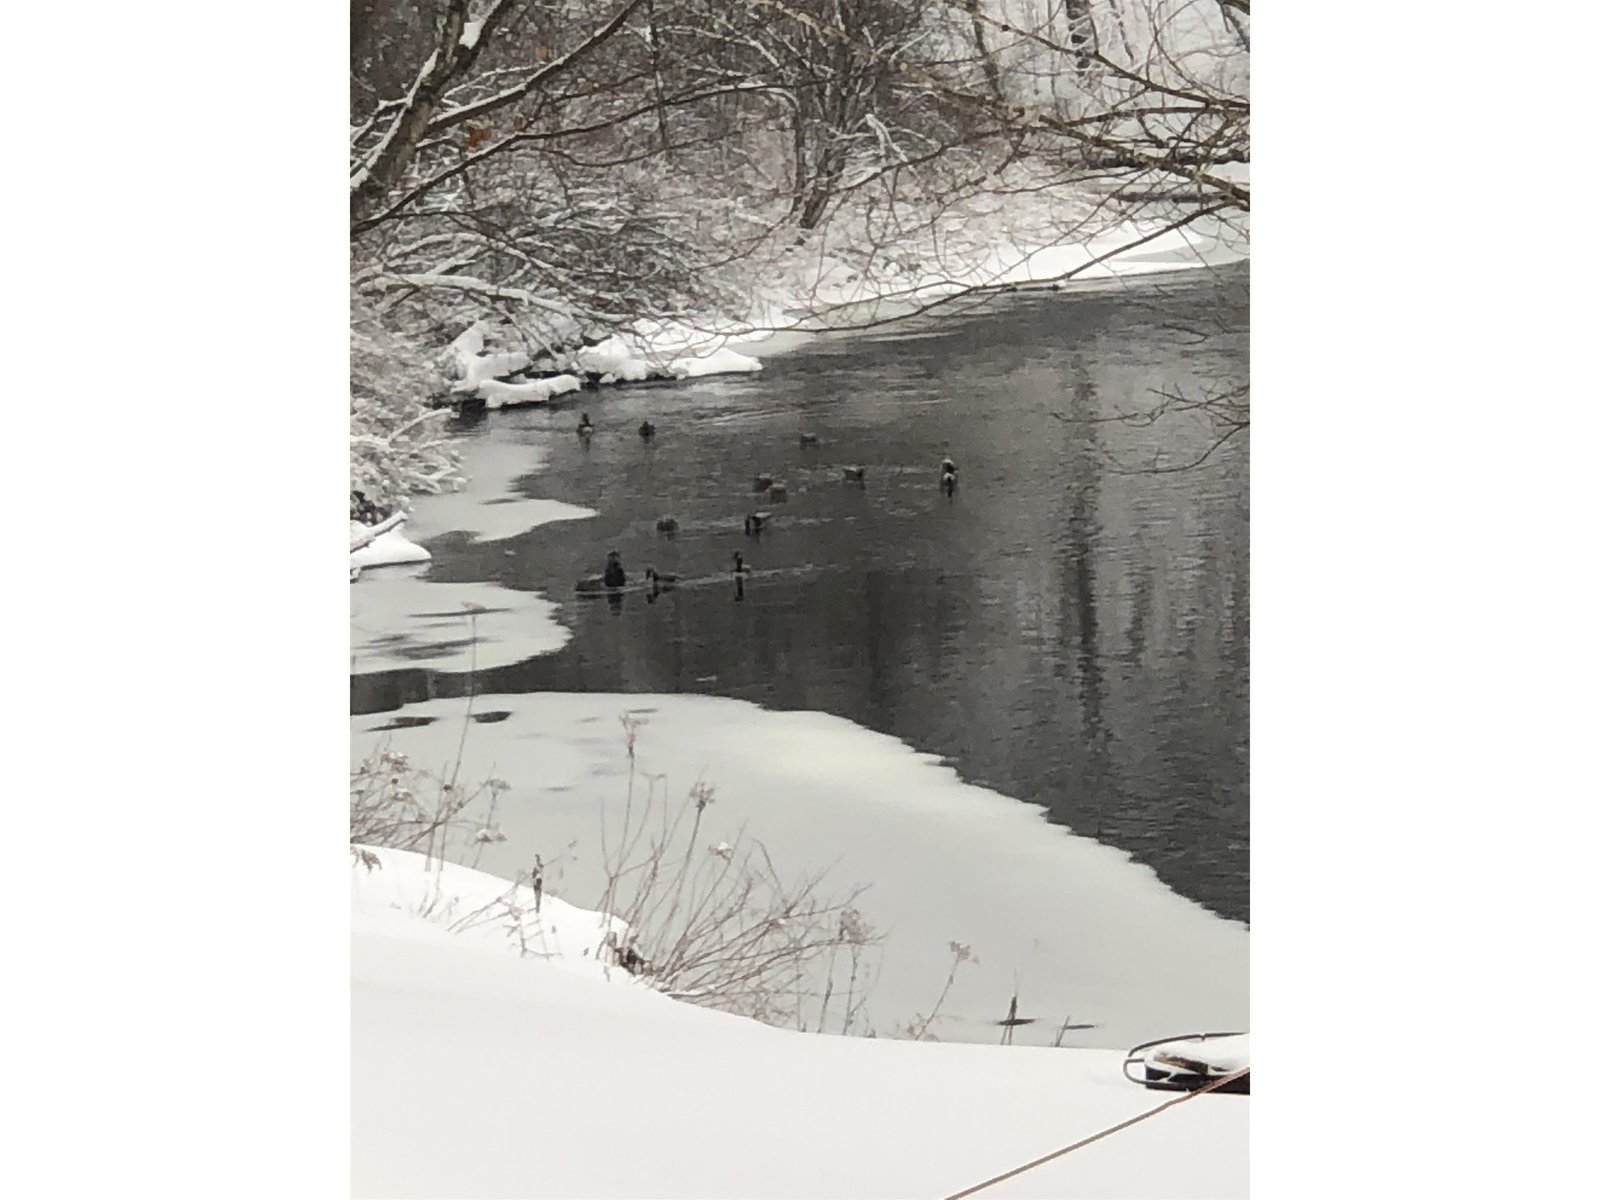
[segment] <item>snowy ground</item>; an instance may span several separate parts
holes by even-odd
[[[791,1033],[669,1000],[582,952],[599,936],[598,917],[545,897],[540,915],[521,917],[522,937],[508,936],[512,922],[494,902],[507,891],[504,882],[455,866],[431,881],[419,856],[380,850],[381,870],[352,867],[352,1183],[357,1197],[886,1197],[947,1195],[1173,1100],[1125,1081],[1117,1052],[899,1042]],[[1248,1190],[1248,1097],[1207,1094],[984,1191],[993,1197],[1242,1197]]]
[[[1014,987],[1020,994],[1019,1014],[1038,1021],[1014,1030],[1017,1043],[1050,1045],[1067,1017],[1096,1027],[1067,1034],[1063,1044],[1123,1048],[1164,1035],[1249,1028],[1249,933],[1178,895],[1122,852],[1047,824],[1038,809],[961,781],[953,770],[895,740],[826,714],[772,712],[742,701],[698,696],[537,694],[476,697],[472,710],[493,723],[468,725],[462,779],[504,778],[512,787],[499,801],[497,819],[508,840],[484,848],[482,869],[509,878],[543,855],[553,890],[579,903],[597,903],[604,880],[599,843],[601,813],[619,829],[628,768],[619,716],[627,711],[647,718],[637,742],[639,776],[663,776],[663,795],[678,800],[700,778],[717,789],[700,839],[707,847],[744,829],[767,846],[785,877],[825,869],[840,891],[855,882],[871,885],[858,907],[888,940],[868,1009],[878,1033],[888,1036],[934,1003],[951,962],[950,941],[970,944],[980,962],[962,965],[934,1033],[948,1040],[997,1042]],[[454,761],[466,715],[466,700],[435,700],[353,720],[352,752],[358,759],[383,743],[435,771]],[[387,730],[396,716],[432,723]]]
[[[801,340],[799,331],[838,329],[908,314],[945,298],[975,289],[1054,284],[1071,289],[1132,276],[1221,265],[1248,257],[1248,232],[1210,221],[1170,230],[1157,223],[1115,220],[1099,207],[1099,198],[1084,190],[1048,186],[1025,167],[1014,167],[994,183],[1005,193],[974,196],[943,207],[931,218],[912,206],[892,220],[860,208],[845,208],[798,245],[792,236],[773,244],[753,272],[760,284],[750,313],[705,324],[708,331],[721,334],[742,350],[776,354]]]

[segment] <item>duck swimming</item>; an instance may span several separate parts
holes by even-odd
[[[602,578],[605,586],[609,588],[619,588],[626,585],[626,575],[622,566],[620,553],[614,550],[608,553],[606,568]]]
[[[847,466],[842,468],[844,481],[864,484],[865,478],[865,466]]]
[[[679,523],[676,518],[669,516],[665,516],[658,519],[655,526],[657,531],[668,534],[674,534],[679,528]]]
[[[813,447],[819,445],[819,439],[816,434],[804,432],[799,435],[799,444],[803,447]]]
[[[758,537],[764,526],[770,519],[771,514],[764,512],[748,514],[745,519],[744,528],[746,535]]]
[[[591,436],[594,432],[595,427],[591,421],[589,415],[585,411],[582,415],[577,431],[580,437],[586,437]]]
[[[640,437],[645,440],[652,439],[656,432],[656,428],[650,420],[645,420],[639,427],[638,432]]]
[[[732,571],[737,575],[741,575],[749,572],[749,568],[744,562],[741,552],[736,551],[733,555],[734,566]]]

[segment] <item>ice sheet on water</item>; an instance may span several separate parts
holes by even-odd
[[[868,920],[891,939],[869,1010],[885,1032],[931,1006],[950,964],[949,942],[967,943],[980,957],[960,970],[937,1034],[947,1040],[999,1040],[994,1022],[1006,1015],[1014,984],[1020,987],[1020,1014],[1039,1019],[1014,1031],[1017,1043],[1050,1044],[1065,1018],[1097,1027],[1067,1035],[1066,1044],[1123,1047],[1174,1032],[1248,1028],[1248,931],[1175,894],[1125,854],[1046,823],[1040,810],[960,780],[954,771],[899,741],[826,714],[772,712],[738,700],[678,695],[537,694],[476,697],[474,708],[510,714],[492,725],[470,727],[465,749],[467,778],[492,773],[511,783],[497,816],[508,842],[485,848],[483,867],[508,875],[538,852],[552,861],[570,841],[579,844],[556,891],[577,904],[592,903],[601,891],[597,814],[619,820],[628,771],[618,716],[631,711],[649,719],[639,735],[637,769],[677,799],[700,777],[717,789],[702,835],[706,845],[735,840],[741,824],[770,849],[779,868],[790,875],[825,869],[839,892],[856,882],[872,885],[859,905]],[[432,763],[453,759],[465,715],[464,701],[432,701],[403,708],[403,715],[436,717],[429,726],[377,732],[393,713],[355,719],[352,748],[359,755],[380,736]]]
[[[470,490],[415,498],[407,529],[420,541],[451,532],[466,532],[476,540],[495,541],[510,538],[549,522],[594,517],[594,510],[552,499],[524,497],[513,490],[518,480],[541,469],[548,456],[546,449],[501,435],[491,439],[476,439],[462,442],[463,468],[472,480]]]
[[[350,585],[352,675],[411,667],[428,667],[451,672],[479,671],[516,662],[561,648],[572,635],[555,619],[556,605],[535,593],[519,591],[488,583],[441,583],[424,580],[422,568],[363,574]]]

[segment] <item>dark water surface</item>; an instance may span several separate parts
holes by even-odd
[[[702,692],[840,715],[947,759],[965,779],[1045,807],[1053,820],[1130,852],[1175,889],[1225,916],[1248,920],[1248,435],[1231,438],[1195,470],[1164,470],[1199,459],[1216,441],[1209,421],[1177,412],[1152,424],[1116,418],[1152,409],[1157,389],[1196,397],[1247,382],[1246,266],[1069,293],[1007,295],[973,314],[825,340],[769,360],[762,375],[584,394],[568,409],[495,412],[461,436],[531,438],[552,448],[547,468],[521,481],[526,492],[592,507],[598,518],[545,525],[507,542],[472,543],[457,534],[433,541],[432,580],[487,581],[548,593],[575,637],[559,652],[478,674],[478,693],[553,691]],[[352,678],[353,711],[370,714],[429,697],[466,694],[468,678],[414,668]],[[572,581],[600,569],[608,549],[620,549],[633,582],[651,565],[685,579],[671,593],[580,600]],[[937,465],[947,449],[961,467],[961,486],[951,498],[939,491]],[[787,504],[751,494],[758,471],[788,482]],[[754,509],[774,514],[759,541],[743,535],[743,516]],[[587,448],[572,433],[580,408],[589,410],[599,430]],[[740,592],[729,570],[736,549],[754,570]],[[867,467],[865,488],[842,482],[844,464]],[[634,431],[647,414],[660,429],[648,445]],[[666,513],[682,524],[670,541],[654,529]],[[817,434],[820,446],[801,448],[801,431]]]

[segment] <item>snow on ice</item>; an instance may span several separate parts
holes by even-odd
[[[556,620],[557,605],[538,594],[487,583],[442,583],[429,581],[426,566],[359,575],[351,585],[351,668],[353,675],[406,667],[428,667],[451,672],[488,669],[559,649],[572,635]],[[483,439],[466,443],[472,491],[418,497],[405,525],[421,541],[451,533],[465,533],[474,540],[503,541],[548,522],[593,517],[593,510],[551,499],[522,496],[513,490],[518,480],[540,469],[546,457],[544,449],[509,439]],[[409,541],[403,543],[427,561],[429,552]],[[385,534],[369,546],[376,548],[391,535]],[[397,556],[385,562],[420,561]],[[352,566],[362,561],[352,554]]]
[[[619,717],[626,712],[647,718],[637,743],[639,777],[661,777],[666,796],[679,799],[698,778],[717,789],[701,835],[705,846],[738,841],[740,828],[769,847],[786,877],[827,870],[831,889],[870,884],[857,906],[889,940],[867,1012],[883,1035],[929,1009],[949,969],[951,940],[971,945],[980,962],[962,965],[935,1033],[946,1040],[995,1041],[1015,985],[1022,1014],[1038,1021],[1015,1029],[1016,1042],[1049,1045],[1067,1017],[1096,1027],[1067,1035],[1066,1044],[1125,1048],[1152,1038],[1202,1031],[1248,1029],[1248,930],[1176,894],[1126,854],[1046,823],[1040,810],[960,780],[954,770],[894,739],[825,713],[769,711],[746,702],[704,695],[547,694],[476,696],[472,711],[497,714],[494,725],[467,729],[462,778],[498,776],[511,784],[496,813],[508,841],[483,847],[482,868],[510,878],[540,853],[553,867],[550,886],[576,903],[594,902],[604,886],[597,839],[602,810],[615,829],[626,793],[627,763]],[[435,771],[454,760],[466,716],[465,700],[436,700],[354,720],[351,750],[358,759],[385,744]],[[396,715],[428,724],[392,729]]]
[[[412,532],[423,540],[449,533],[467,533],[473,540],[494,541],[508,539],[549,522],[584,519],[595,515],[594,510],[553,499],[523,496],[515,489],[519,481],[539,471],[549,457],[546,448],[519,439],[510,431],[502,430],[492,439],[474,439],[462,441],[463,469],[471,479],[470,489],[416,498],[408,524]]]
[[[393,571],[372,575],[364,571],[351,585],[351,671],[353,675],[410,667],[428,667],[451,672],[481,671],[559,649],[572,635],[556,619],[557,606],[540,595],[486,583],[438,583],[425,579],[425,566],[408,573]]]

